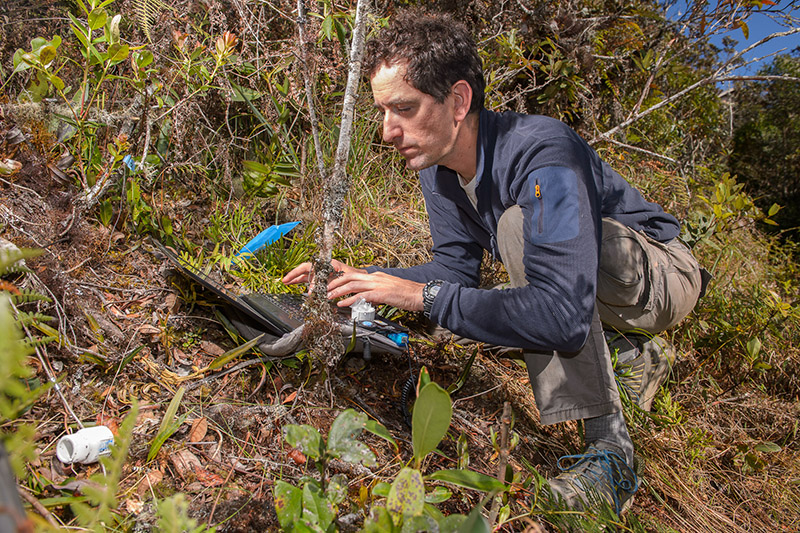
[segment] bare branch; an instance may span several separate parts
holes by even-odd
[[[633,123],[654,112],[673,103],[692,91],[702,86],[710,84],[731,81],[770,81],[774,80],[795,81],[800,81],[800,79],[787,76],[764,76],[760,75],[750,76],[738,76],[726,75],[730,70],[730,66],[745,53],[773,39],[800,33],[800,28],[796,28],[783,32],[777,32],[767,36],[741,51],[735,54],[713,73],[643,111],[634,114],[618,125],[592,139],[590,144],[606,139]]]
[[[318,121],[314,102],[313,91],[313,82],[307,59],[307,51],[305,35],[305,30],[306,18],[303,0],[297,0],[298,17],[297,21],[299,36],[299,57],[301,64],[303,78],[312,131],[312,135],[315,149],[318,169],[321,178],[325,178],[325,168],[320,139]]]

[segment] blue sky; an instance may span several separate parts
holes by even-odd
[[[782,25],[763,13],[754,13],[748,18],[747,23],[750,34],[746,40],[742,29],[731,30],[726,35],[738,41],[736,49],[741,50],[772,33],[789,29],[786,25]],[[800,32],[790,36],[771,40],[745,55],[745,59],[754,59],[782,49],[786,49],[781,53],[789,53],[795,48],[800,46]],[[782,6],[791,7],[790,14],[800,19],[800,3],[796,0],[776,0],[776,6],[771,6],[771,10]],[[737,73],[742,74],[748,73],[755,74],[762,64],[767,64],[771,62],[772,56],[750,66]],[[680,11],[685,11],[687,2],[679,1],[667,12],[672,15],[676,15]],[[722,35],[712,38],[712,43],[722,48]]]

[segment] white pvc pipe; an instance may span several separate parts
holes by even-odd
[[[96,462],[101,455],[107,455],[111,453],[109,447],[114,441],[114,435],[108,427],[104,426],[95,426],[82,429],[72,434],[62,437],[59,441],[56,448],[56,456],[64,464],[81,463],[86,464]]]

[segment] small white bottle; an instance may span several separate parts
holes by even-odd
[[[78,463],[88,464],[98,461],[100,456],[110,454],[110,450],[109,446],[114,443],[114,436],[110,429],[106,426],[95,426],[82,429],[72,434],[63,436],[57,444],[56,451],[56,456],[64,464]]]
[[[351,320],[358,322],[374,320],[375,316],[375,308],[362,297],[358,299],[355,303],[351,305]]]

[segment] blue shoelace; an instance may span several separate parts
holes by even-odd
[[[592,446],[585,453],[581,454],[562,456],[557,463],[558,468],[564,472],[577,471],[582,464],[589,463],[583,475],[593,485],[610,479],[611,494],[616,514],[620,513],[623,502],[620,502],[619,491],[624,491],[633,494],[638,490],[639,480],[634,471],[627,465],[626,461],[615,452],[609,450],[599,449]],[[562,462],[568,460],[578,460],[572,465],[565,467]],[[623,474],[626,469],[631,475],[633,480],[628,479]]]

